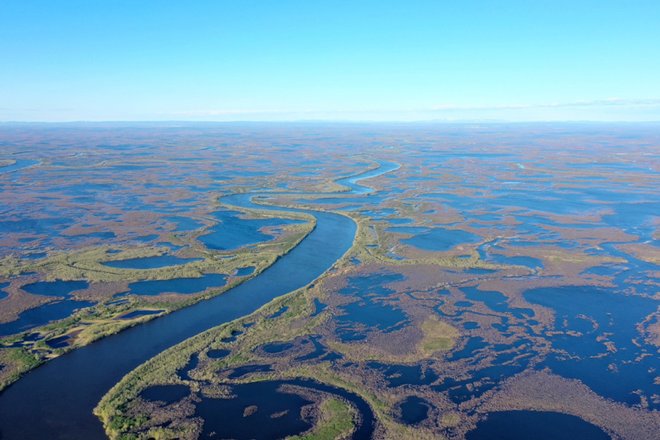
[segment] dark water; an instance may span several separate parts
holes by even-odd
[[[177,372],[180,378],[184,380],[193,380],[191,376],[190,377],[190,372],[197,368],[199,361],[199,354],[195,352],[191,357],[187,364],[181,369]]]
[[[497,244],[497,240],[495,243],[486,243],[479,246],[478,251],[481,259],[488,262],[497,264],[525,266],[531,269],[542,268],[544,267],[543,263],[540,259],[521,255],[517,256],[508,256],[493,252],[490,250],[496,250],[503,249]],[[529,217],[525,217],[522,221],[529,221]]]
[[[453,351],[448,357],[448,361],[454,361],[466,358],[468,357],[473,358],[478,351],[483,349],[488,346],[488,343],[484,341],[484,339],[480,337],[470,337],[464,347],[459,350]]]
[[[451,377],[447,377],[439,383],[431,386],[433,390],[442,393],[446,393],[447,397],[456,404],[460,404],[493,389],[505,379],[519,373],[528,368],[531,355],[536,353],[530,351],[531,341],[526,339],[521,339],[511,344],[490,344],[481,337],[475,336],[467,339],[461,347],[454,350],[448,354],[447,361],[454,362],[462,360],[467,360],[464,370],[467,377],[460,379],[455,379]],[[497,355],[483,367],[481,362],[485,359]],[[478,325],[473,321],[470,328]]]
[[[272,226],[281,226],[291,224],[303,223],[299,220],[295,220],[278,218],[258,219],[242,219],[237,211],[222,210],[215,213],[214,217],[221,222],[209,229],[209,233],[199,237],[199,239],[204,245],[210,249],[219,250],[231,250],[257,243],[274,239],[273,235],[262,232],[261,228]]]
[[[63,348],[68,346],[71,338],[69,335],[64,335],[62,336],[47,340],[46,343],[49,347],[54,348]]]
[[[21,340],[16,342],[9,346],[12,347],[20,347],[25,345],[25,342],[31,342],[38,341],[43,339],[43,336],[39,333],[29,333],[24,336]]]
[[[471,268],[463,271],[466,273],[479,275],[486,274],[490,274],[496,272],[496,270],[490,269],[475,268]]]
[[[43,258],[47,256],[49,254],[46,252],[32,252],[34,253],[26,254],[25,253],[24,258],[31,260],[35,260]]]
[[[404,385],[427,385],[438,379],[437,375],[433,370],[424,368],[422,365],[408,365],[386,364],[375,362],[367,362],[367,367],[381,372],[389,387],[396,387]]]
[[[611,438],[598,427],[574,416],[552,412],[520,411],[503,411],[489,414],[486,420],[479,422],[475,430],[468,432],[466,440],[569,440],[573,439],[586,440],[606,440]]]
[[[408,318],[402,310],[382,300],[396,293],[393,289],[386,288],[382,285],[392,282],[402,280],[403,276],[399,274],[378,274],[365,276],[351,277],[348,281],[348,286],[338,291],[342,295],[354,297],[357,301],[338,307],[339,313],[335,318],[337,335],[342,342],[358,341],[367,338],[369,330],[379,330],[386,333],[394,331],[401,328],[408,323]]]
[[[525,266],[532,269],[545,267],[544,266],[541,260],[536,258],[525,256],[507,256],[499,254],[489,254],[489,261],[497,264]]]
[[[206,274],[198,278],[178,278],[167,280],[150,280],[134,282],[129,284],[129,289],[132,294],[152,296],[168,293],[191,294],[201,292],[209,288],[215,287],[215,288],[224,286],[226,283],[226,275],[220,274]]]
[[[6,282],[4,283],[0,283],[0,300],[4,299],[4,298],[8,297],[8,293],[7,293],[3,290],[2,289],[8,286],[9,286],[10,283]]]
[[[60,296],[67,297],[74,291],[87,288],[89,284],[85,281],[68,281],[56,280],[54,281],[42,281],[22,286],[22,290],[34,294],[49,296]]]
[[[339,354],[334,352],[330,352],[327,347],[320,342],[321,337],[318,335],[314,335],[309,337],[309,341],[313,346],[313,350],[306,354],[295,358],[295,361],[300,362],[308,362],[312,360],[321,361],[333,361],[341,358],[342,356]]]
[[[67,300],[64,300],[50,303],[22,312],[17,320],[0,324],[0,336],[4,336],[18,333],[58,320],[68,317],[76,310],[82,308],[92,306],[94,302]]]
[[[444,251],[449,250],[461,244],[473,243],[479,241],[480,237],[469,232],[457,229],[436,228],[432,228],[410,238],[400,240],[405,243],[421,249],[437,251]],[[395,230],[400,228],[390,228]]]
[[[636,195],[628,193],[611,191],[586,187],[582,188],[575,187],[568,191],[563,188],[552,187],[548,185],[535,188],[528,185],[513,185],[503,189],[493,189],[489,192],[495,197],[473,197],[462,194],[442,193],[427,194],[425,197],[439,199],[451,207],[463,212],[468,212],[478,206],[485,211],[494,212],[500,209],[513,208],[522,208],[531,212],[562,214],[575,214],[595,211],[605,202],[635,201]]]
[[[564,377],[579,379],[596,392],[606,397],[629,404],[640,404],[640,398],[635,390],[641,390],[646,394],[660,394],[660,386],[655,381],[656,372],[660,367],[660,360],[657,355],[657,349],[639,340],[636,326],[657,309],[658,301],[650,298],[623,294],[591,286],[573,286],[558,288],[540,288],[527,291],[523,294],[527,301],[551,308],[556,314],[555,328],[562,333],[546,335],[553,348],[567,352],[570,357],[563,356],[559,353],[549,355],[542,365],[550,367],[554,372]],[[604,339],[615,343],[616,351],[611,353],[604,344]],[[658,404],[649,399],[650,409],[658,409]],[[593,320],[598,324],[596,328],[583,316]],[[579,335],[562,332],[577,331]],[[639,346],[632,341],[637,339]]]
[[[176,384],[178,385],[159,385],[150,387],[144,390],[140,395],[144,400],[165,402],[166,404],[170,404],[179,401],[190,394],[190,389],[184,385]]]
[[[311,317],[313,317],[317,316],[321,313],[327,308],[327,304],[322,303],[318,298],[314,298],[314,302],[315,310],[312,314]]]
[[[30,372],[0,394],[0,439],[42,440],[46,434],[51,439],[100,439],[105,437],[101,424],[92,411],[104,394],[125,375],[142,363],[172,346],[208,329],[251,313],[273,299],[310,283],[328,269],[351,247],[356,230],[356,224],[348,217],[326,212],[312,212],[317,219],[316,228],[293,249],[257,276],[221,295],[106,338],[57,358]],[[355,404],[362,416],[362,422],[354,437],[360,439],[370,438],[374,428],[374,416],[369,405],[353,394],[322,384],[314,384],[314,388],[322,391],[339,393]],[[224,197],[223,203],[253,208],[250,193]],[[345,183],[355,192],[362,194],[372,191],[356,183],[361,177],[357,175]],[[367,178],[387,171],[387,169],[361,176]],[[300,211],[292,209],[281,209],[287,211]]]
[[[290,308],[287,306],[283,306],[275,312],[267,317],[269,319],[274,319],[279,317],[285,313]]]
[[[381,175],[398,169],[400,165],[393,162],[381,162],[379,167],[373,170],[353,176],[340,179],[336,181],[339,184],[347,186],[351,189],[351,193],[363,195],[373,192],[371,188],[357,183],[360,181]]]
[[[230,336],[222,338],[220,342],[227,343],[231,343],[235,342],[238,337],[239,336],[244,333],[243,331],[233,330],[232,330]]]
[[[258,382],[234,386],[233,391],[236,396],[232,399],[220,399],[204,398],[196,406],[195,416],[201,417],[204,421],[201,438],[210,438],[216,436],[220,438],[230,438],[239,440],[283,438],[303,432],[312,427],[311,421],[301,418],[301,410],[303,406],[311,404],[311,401],[297,394],[278,392],[280,385],[276,382]],[[255,406],[257,411],[250,415],[246,415],[245,409],[250,406]]]
[[[401,413],[401,422],[412,425],[418,424],[427,419],[430,408],[430,404],[425,400],[416,396],[411,396],[404,400],[399,406]]]
[[[55,218],[52,217],[48,218],[22,218],[19,220],[6,220],[0,221],[0,233],[24,233],[38,235],[44,235],[50,237],[58,236],[64,229],[73,223],[73,220],[69,218]]]
[[[109,267],[127,269],[152,269],[179,265],[201,260],[201,258],[182,258],[170,255],[162,255],[160,256],[156,256],[136,258],[121,260],[108,261],[101,263],[104,265]]]
[[[210,349],[212,350],[208,350],[207,355],[208,358],[213,359],[221,359],[225,357],[231,353],[231,351],[227,349]]]
[[[250,275],[255,272],[255,267],[253,266],[247,266],[249,267],[245,267],[237,269],[235,276],[245,276]]]
[[[514,316],[523,319],[527,317],[533,317],[534,313],[532,309],[526,308],[510,308],[508,304],[508,298],[500,292],[496,291],[484,291],[480,290],[475,287],[465,287],[461,289],[469,299],[485,303],[491,310],[498,312],[510,313]]]
[[[281,353],[292,348],[294,344],[286,342],[274,342],[263,345],[261,348],[265,353],[274,354]]]
[[[524,359],[514,364],[499,365],[495,365],[484,368],[471,371],[469,379],[461,380],[456,380],[449,378],[439,385],[431,387],[438,392],[446,392],[450,400],[457,404],[460,404],[473,398],[478,397],[493,389],[505,379],[523,371],[528,366],[528,360]]]
[[[136,241],[137,241],[145,243],[150,242],[160,237],[156,234],[152,234],[150,235],[139,236],[133,239]]]
[[[258,365],[244,365],[233,369],[227,377],[230,379],[236,379],[241,378],[247,375],[255,373],[260,373],[273,371],[272,366],[267,364],[260,364]]]
[[[104,439],[103,427],[91,412],[104,394],[123,376],[145,361],[168,348],[207,329],[248,314],[274,298],[303,286],[317,278],[350,248],[356,230],[355,223],[347,217],[329,213],[313,213],[317,218],[317,226],[298,246],[256,277],[219,296],[127,330],[71,352],[34,370],[0,394],[0,434],[2,439],[43,439],[46,432],[53,439]],[[227,202],[249,205],[249,195],[228,197]]]
[[[174,217],[168,217],[167,220],[172,222],[176,224],[175,232],[181,232],[190,231],[202,228],[204,224],[193,219],[189,217],[172,216]]]
[[[289,380],[285,381],[266,381],[237,385],[233,387],[234,399],[218,399],[204,398],[197,404],[195,415],[204,418],[202,438],[262,439],[274,439],[299,434],[311,428],[312,422],[301,417],[301,408],[313,402],[295,393],[282,392],[281,385],[293,385],[305,388],[311,392],[319,391],[339,396],[350,402],[359,411],[361,419],[353,436],[357,440],[363,440],[371,438],[374,428],[375,420],[372,410],[366,402],[351,392],[331,386],[307,380]],[[251,406],[256,406],[256,411],[250,415],[245,409]]]

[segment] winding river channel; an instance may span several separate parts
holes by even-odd
[[[260,274],[223,294],[127,330],[61,356],[30,372],[0,394],[0,439],[82,439],[89,440],[106,438],[101,423],[91,412],[103,395],[126,374],[147,360],[170,347],[206,330],[249,314],[275,298],[309,284],[327,270],[349,250],[355,237],[356,225],[349,217],[335,213],[307,210],[271,208],[251,203],[254,196],[273,196],[268,192],[237,195],[222,199],[227,204],[251,208],[305,212],[314,216],[317,222],[315,229],[293,249]],[[380,167],[362,174],[338,180],[338,182],[349,187],[351,191],[338,194],[365,195],[372,190],[356,182],[377,176],[398,168],[395,163],[381,163]],[[371,428],[373,417],[370,411],[364,415],[372,420],[363,420],[364,428]],[[363,428],[361,438],[365,437]]]

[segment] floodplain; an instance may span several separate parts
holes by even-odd
[[[0,218],[0,282],[1,378],[18,390],[20,374],[53,357],[66,366],[66,352],[147,320],[164,320],[211,301],[220,309],[233,307],[231,292],[278,269],[301,281],[296,288],[252,303],[255,309],[205,328],[142,360],[97,397],[94,410],[109,438],[413,438],[417,439],[558,438],[570,431],[586,439],[652,439],[660,430],[660,232],[660,162],[658,126],[651,124],[480,125],[476,124],[215,125],[180,128],[120,128],[110,146],[101,127],[7,131],[2,139],[14,146],[14,160],[30,166],[0,174],[3,198],[21,200]],[[326,267],[314,265],[315,253],[305,259],[313,269],[285,257],[305,244],[320,254],[331,240],[348,243]],[[355,225],[319,235],[312,233],[327,223],[326,214],[337,214]],[[39,145],[39,140],[65,144],[60,150],[34,148],[26,158],[26,145]],[[71,175],[84,172],[87,180],[76,185]]]

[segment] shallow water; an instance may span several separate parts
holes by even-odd
[[[325,361],[330,361],[337,360],[343,357],[337,353],[331,352],[320,341],[321,337],[318,335],[311,335],[308,340],[313,346],[313,350],[306,354],[295,358],[295,361],[300,362],[308,362],[313,360],[318,362]]]
[[[207,351],[207,357],[211,359],[221,359],[225,357],[231,353],[231,351],[227,349],[212,349]]]
[[[255,266],[250,266],[246,267],[240,268],[236,270],[235,276],[247,276],[253,274],[255,270]]]
[[[373,191],[370,187],[360,184],[357,182],[385,174],[400,168],[400,164],[393,162],[380,162],[378,167],[370,171],[340,179],[336,181],[338,184],[346,186],[350,189],[352,194],[356,194],[363,195],[372,193]]]
[[[437,227],[418,233],[412,237],[401,240],[402,242],[421,249],[436,251],[447,251],[459,245],[473,243],[479,241],[480,237],[469,232],[458,229],[449,229]],[[392,230],[400,229],[402,228],[389,228]]]
[[[174,216],[170,217],[167,217],[166,220],[173,222],[176,226],[174,230],[176,232],[184,232],[196,230],[204,227],[204,224],[194,219],[188,217],[178,216]]]
[[[293,343],[285,342],[274,342],[263,345],[261,348],[265,353],[272,354],[276,354],[281,353],[293,347],[294,345]]]
[[[273,319],[277,318],[281,316],[288,311],[289,307],[287,306],[283,306],[275,312],[268,316],[267,318],[269,319]]]
[[[169,404],[179,401],[190,394],[190,389],[185,385],[156,385],[148,388],[142,391],[140,395],[143,399],[151,401],[160,401]]]
[[[202,437],[207,438],[217,435],[221,438],[230,438],[238,440],[282,438],[304,432],[312,426],[310,422],[301,418],[301,408],[313,402],[295,394],[278,392],[278,383],[257,383],[232,387],[237,396],[233,399],[216,399],[204,398],[196,406],[195,416],[201,417],[204,421]],[[256,411],[251,415],[247,415],[246,408],[251,406],[256,407]]]
[[[42,281],[29,284],[22,286],[22,290],[32,294],[47,296],[56,296],[69,297],[73,291],[85,289],[89,286],[89,283],[85,281],[68,281],[56,280],[54,281]]]
[[[354,277],[349,278],[347,287],[340,289],[339,294],[355,298],[356,301],[338,307],[339,313],[335,318],[337,335],[342,342],[365,340],[369,331],[379,330],[386,333],[394,331],[401,328],[407,324],[409,320],[403,311],[384,301],[389,296],[396,292],[382,286],[387,283],[404,279],[401,274],[378,274],[373,275]]]
[[[4,299],[4,298],[8,297],[8,293],[1,289],[5,288],[11,284],[8,282],[4,282],[6,283],[0,283],[0,300]]]
[[[0,174],[6,174],[14,172],[34,166],[39,164],[39,160],[17,159],[14,164],[0,167]]]
[[[314,298],[314,305],[315,309],[313,313],[312,312],[311,317],[315,317],[319,315],[321,313],[327,308],[327,304],[322,303],[318,298]]]
[[[231,399],[219,399],[203,398],[196,406],[195,414],[204,420],[202,438],[211,437],[241,439],[274,439],[302,433],[312,427],[312,422],[301,418],[301,410],[303,406],[311,404],[313,402],[297,394],[281,391],[281,385],[293,385],[305,388],[309,392],[323,392],[337,395],[345,399],[355,406],[360,415],[360,422],[352,438],[356,440],[370,439],[374,429],[374,416],[368,404],[356,395],[342,389],[323,384],[305,380],[290,380],[286,381],[265,381],[232,386],[235,397]],[[245,408],[254,407],[251,412]]]
[[[515,317],[523,319],[534,316],[534,310],[527,308],[510,308],[508,304],[508,298],[500,292],[494,291],[483,291],[473,287],[465,287],[461,289],[465,294],[468,299],[473,300],[480,301],[486,304],[493,311],[505,313],[510,313]]]
[[[418,424],[427,419],[430,408],[430,404],[425,400],[416,396],[412,396],[405,399],[399,406],[401,413],[401,421],[406,424],[413,425]]]
[[[527,301],[551,308],[556,314],[555,327],[562,332],[577,331],[577,335],[570,333],[551,334],[545,336],[551,341],[553,348],[565,351],[572,357],[568,358],[559,354],[551,354],[542,365],[550,367],[554,372],[565,377],[579,379],[602,396],[630,404],[640,404],[640,396],[634,392],[641,389],[644,394],[660,393],[660,385],[655,383],[655,373],[660,367],[660,360],[656,355],[656,348],[648,345],[638,338],[636,325],[657,309],[657,301],[650,298],[622,294],[592,286],[574,286],[558,288],[539,288],[526,291],[523,295]],[[616,351],[609,350],[603,342],[608,340],[615,344]],[[592,324],[579,316],[585,316],[595,321],[598,327],[593,329]],[[656,409],[659,405],[649,399],[650,409]],[[645,353],[651,355],[640,358]],[[632,341],[637,339],[639,346]]]
[[[217,288],[225,285],[227,277],[222,274],[206,274],[198,278],[178,278],[167,280],[150,280],[134,282],[129,284],[130,293],[138,295],[142,295],[153,296],[168,293],[191,294],[201,292],[209,288]]]
[[[24,311],[20,314],[18,319],[10,322],[0,324],[0,336],[4,336],[18,333],[58,320],[68,317],[76,310],[94,305],[94,302],[67,300],[62,300],[56,302],[48,303],[41,306]]]
[[[261,229],[265,227],[280,226],[303,223],[299,220],[295,220],[279,218],[257,219],[245,219],[240,217],[239,213],[235,211],[224,210],[214,213],[214,217],[221,222],[209,229],[209,232],[199,237],[199,239],[207,248],[215,250],[231,250],[273,239],[274,235],[262,232]]]
[[[235,379],[242,378],[247,375],[255,373],[260,373],[273,371],[272,365],[260,364],[258,365],[244,365],[233,369],[227,377],[230,379]]]
[[[503,411],[488,414],[487,419],[478,423],[476,429],[467,433],[466,440],[565,440],[570,439],[591,440],[606,440],[611,438],[598,427],[591,424],[575,416],[552,412],[522,411]]]
[[[190,377],[190,372],[194,370],[198,366],[199,362],[199,354],[195,352],[191,357],[187,364],[181,369],[177,371],[180,378],[184,380],[193,380],[191,376]]]
[[[248,314],[274,298],[308,284],[326,270],[351,246],[356,228],[353,221],[341,215],[313,212],[318,219],[316,228],[297,246],[256,277],[216,297],[106,338],[53,360],[29,373],[0,394],[0,433],[7,439],[43,439],[43,433],[47,431],[52,438],[75,438],[96,439],[105,438],[102,428],[92,411],[102,396],[123,376],[148,359],[168,348],[207,329]],[[243,194],[226,198],[228,202],[250,206],[250,195]],[[292,272],[291,267],[299,268]]]
[[[58,337],[45,341],[45,342],[49,347],[54,348],[63,348],[68,346],[70,342],[71,338],[69,335],[64,335],[59,337]]]
[[[420,365],[405,365],[387,364],[376,362],[368,362],[367,367],[378,371],[382,373],[389,387],[396,387],[404,385],[428,385],[438,379],[437,374],[432,369],[427,369]]]

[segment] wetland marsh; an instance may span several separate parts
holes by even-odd
[[[109,145],[101,128],[89,127],[29,132],[3,127],[2,138],[21,164],[22,148],[39,140],[64,146],[60,150],[33,149],[30,165],[0,175],[3,203],[18,199],[0,218],[0,376],[7,388],[0,392],[0,437],[5,438],[104,438],[336,438],[557,439],[569,432],[587,439],[652,439],[660,430],[660,262],[659,240],[660,136],[655,125],[565,126],[461,124],[266,126],[221,124],[181,129],[126,129]],[[82,182],[52,185],[76,172]]]

